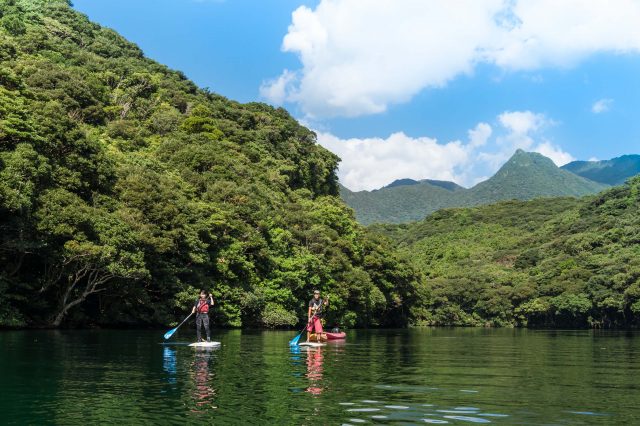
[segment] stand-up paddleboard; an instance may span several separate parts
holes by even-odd
[[[322,347],[327,345],[323,343],[311,342],[302,342],[304,343],[299,343],[298,346],[305,347]]]
[[[322,335],[318,336],[318,335],[314,333],[310,334],[309,338],[313,341],[321,341],[319,342],[327,341],[342,340],[346,339],[346,333],[344,332],[332,333],[334,332],[324,332]]]
[[[189,344],[188,346],[193,347],[216,347],[221,345],[221,343],[219,342],[212,341],[210,342],[197,342]]]

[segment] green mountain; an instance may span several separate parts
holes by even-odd
[[[419,180],[408,179],[399,179],[394,181],[390,184],[383,188],[391,188],[395,187],[402,186],[414,185],[422,183],[427,183],[431,185],[440,187],[447,190],[452,191],[459,190],[464,188],[455,183],[450,181],[435,180],[429,179]]]
[[[557,167],[552,160],[538,153],[527,153],[519,149],[491,178],[474,186],[461,198],[469,201],[466,205],[477,205],[512,199],[525,200],[541,197],[572,196],[581,196],[596,193],[606,188],[607,186],[580,177]]]
[[[456,182],[437,180],[430,179],[426,179],[421,181],[426,183],[446,189],[450,191],[464,190],[465,188],[455,183]]]
[[[635,177],[626,184],[589,197],[540,199],[529,201],[505,201],[486,206],[440,210],[420,222],[398,225],[373,225],[371,229],[390,238],[426,276],[431,298],[425,309],[429,325],[584,327],[640,327],[640,177]]]
[[[391,185],[379,190],[354,192],[342,188],[340,192],[344,201],[355,210],[357,219],[363,224],[382,223],[401,223],[419,220],[441,208],[471,206],[489,204],[497,201],[514,199],[527,200],[541,197],[578,196],[596,193],[606,188],[606,185],[591,181],[559,168],[549,159],[537,153],[527,153],[519,149],[500,169],[496,174],[489,179],[469,189],[449,186],[450,190],[445,186],[432,184],[433,181],[422,181],[407,185]]]
[[[626,155],[612,159],[600,161],[575,161],[562,166],[562,168],[573,173],[596,182],[611,185],[619,185],[624,183],[627,179],[636,175],[640,174],[640,155]]]
[[[358,221],[363,224],[380,223],[401,223],[416,220],[438,209],[452,206],[454,192],[426,182],[420,182],[416,184],[382,188],[378,190],[353,192],[344,187],[340,188],[340,194],[345,203],[354,209]]]
[[[357,224],[350,209],[338,198],[337,157],[317,144],[314,133],[299,124],[284,110],[257,103],[241,104],[199,88],[185,76],[145,57],[139,48],[111,30],[91,22],[63,0],[0,0],[0,326],[63,325],[169,324],[189,312],[198,288],[210,289],[217,301],[213,314],[214,323],[220,326],[295,326],[306,314],[306,304],[313,288],[321,288],[331,299],[328,321],[344,326],[401,325],[417,321],[425,292],[421,276],[386,243]]]

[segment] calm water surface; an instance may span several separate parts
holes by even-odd
[[[347,342],[330,344],[322,349],[291,351],[287,344],[295,332],[216,331],[213,336],[223,344],[218,349],[196,349],[186,346],[193,332],[185,328],[172,344],[162,344],[162,331],[22,331],[0,332],[0,424],[84,424],[107,423],[136,424],[353,424],[538,424],[543,425],[640,424],[640,334],[624,332],[444,329],[349,331]]]

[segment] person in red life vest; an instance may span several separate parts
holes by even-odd
[[[215,304],[211,294],[209,294],[206,290],[202,289],[199,296],[194,305],[192,313],[196,313],[196,318],[197,340],[198,342],[202,341],[201,336],[201,328],[204,327],[206,334],[206,341],[210,342],[209,313],[210,308]]]
[[[322,318],[324,315],[324,310],[328,304],[328,298],[324,299],[320,297],[320,290],[314,290],[314,296],[309,303],[308,314],[307,337],[307,342],[309,342],[311,333],[315,333],[316,340],[326,340],[326,336],[324,334],[322,326]]]

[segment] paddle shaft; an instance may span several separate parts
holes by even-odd
[[[188,320],[193,314],[193,312],[191,312],[179,325],[175,328],[176,330]]]

